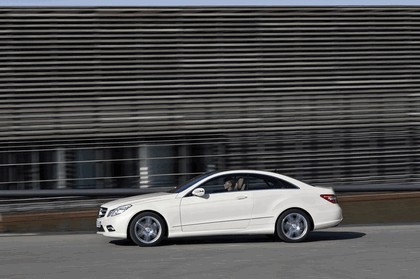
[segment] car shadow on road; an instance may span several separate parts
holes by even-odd
[[[254,243],[273,242],[274,240],[273,236],[257,235],[227,235],[223,236],[218,236],[196,237],[180,238],[167,240],[166,243],[168,245],[179,245],[200,244],[218,244],[231,243],[229,244],[236,243]]]
[[[231,244],[236,243],[254,243],[281,242],[273,236],[265,235],[231,235],[227,236],[216,236],[198,237],[178,238],[166,240],[162,245],[164,246],[173,245],[185,245],[208,244],[220,244],[227,243]],[[338,240],[347,240],[360,238],[366,235],[365,233],[355,232],[339,232],[319,231],[315,231],[310,234],[308,238],[305,242],[310,242]],[[129,240],[113,240],[109,243],[119,246],[136,246],[136,244]]]
[[[229,235],[227,236],[217,236],[195,237],[190,237],[170,239],[164,241],[161,245],[165,246],[172,245],[182,245],[205,244],[232,243],[247,243],[270,242],[274,242],[274,237],[262,235]],[[108,243],[110,243],[119,246],[136,246],[136,244],[130,240],[127,239],[123,240],[113,240]]]
[[[338,232],[330,231],[314,231],[309,235],[307,240],[305,241],[307,242],[326,241],[333,240],[337,241],[338,240],[347,240],[360,238],[365,236],[367,234],[365,233],[360,232],[342,231]]]
[[[128,239],[120,239],[116,240],[112,240],[108,243],[113,244],[119,246],[137,246],[134,242]]]

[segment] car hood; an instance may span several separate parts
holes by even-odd
[[[134,196],[115,200],[104,204],[101,207],[112,208],[123,205],[129,204],[133,204],[149,202],[164,200],[173,198],[176,194],[172,193],[161,192],[157,193],[153,193]]]

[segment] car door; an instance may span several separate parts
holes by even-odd
[[[234,230],[246,229],[248,227],[252,212],[253,202],[252,195],[242,185],[242,189],[227,186],[230,178],[230,183],[237,186],[236,182],[240,181],[241,175],[228,176],[224,175],[215,178],[198,186],[205,189],[206,193],[204,196],[200,197],[195,196],[190,193],[183,197],[180,204],[180,209],[182,228],[183,232],[205,231],[209,232],[211,231]]]

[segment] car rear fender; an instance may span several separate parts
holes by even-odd
[[[293,209],[297,209],[302,211],[308,215],[310,219],[310,226],[312,231],[314,227],[314,221],[312,215],[309,213],[310,211],[307,206],[303,205],[306,203],[302,202],[298,202],[294,201],[292,204],[292,202],[288,203],[283,203],[279,204],[274,208],[274,212],[276,212],[275,217],[276,223],[276,225],[281,214],[288,210]]]
[[[278,215],[276,219],[276,229],[277,227],[277,223],[279,220],[280,215],[286,211],[288,210],[295,209],[303,211],[304,213],[308,215],[310,223],[310,230],[313,230],[314,228],[314,223],[313,219],[311,215],[308,211],[303,208],[299,207],[291,207],[293,208],[288,208],[283,211],[279,214]]]

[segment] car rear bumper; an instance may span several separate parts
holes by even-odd
[[[327,211],[324,210],[321,215],[317,220],[313,220],[315,221],[314,228],[314,230],[332,227],[334,227],[338,225],[342,222],[343,218],[342,212],[341,208],[337,205],[336,205]]]
[[[326,228],[334,227],[339,225],[343,219],[344,218],[340,218],[338,219],[326,222],[320,223],[317,224],[314,229],[315,230]]]

